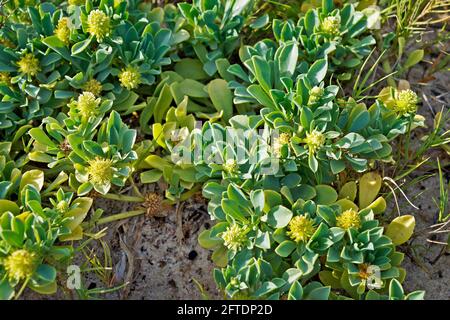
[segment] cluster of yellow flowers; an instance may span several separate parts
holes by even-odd
[[[324,93],[324,89],[320,87],[316,86],[315,86],[310,90],[310,94],[308,102],[309,105],[316,103],[322,97]]]
[[[70,22],[68,18],[64,17],[65,18],[61,18],[58,22],[57,28],[55,30],[55,34],[60,41],[67,45],[70,43],[70,28],[69,26]]]
[[[281,133],[278,137],[274,139],[273,150],[274,154],[278,157],[282,156],[281,155],[281,148],[285,145],[289,144],[291,136],[287,133]]]
[[[346,230],[352,228],[359,229],[361,225],[361,221],[358,212],[352,209],[348,209],[340,214],[340,215],[336,217],[336,226]]]
[[[5,72],[0,72],[0,83],[1,83],[5,84],[9,86],[11,83],[11,77],[9,73]]]
[[[121,85],[129,90],[137,88],[141,82],[141,77],[138,67],[128,66],[127,68],[123,69],[119,75],[119,79],[121,83]]]
[[[409,89],[405,89],[407,90],[402,90],[397,92],[397,94],[395,98],[394,110],[400,114],[403,114],[412,113],[416,112],[417,106],[417,104],[419,101],[417,94],[413,91]]]
[[[238,165],[235,159],[227,159],[223,166],[224,171],[230,174],[236,172],[238,168]]]
[[[18,281],[27,279],[32,276],[37,266],[37,255],[24,249],[20,249],[13,252],[8,256],[4,259],[3,264],[6,271],[10,279]]]
[[[324,144],[325,142],[325,138],[324,134],[316,130],[314,130],[309,133],[306,133],[306,138],[305,136],[304,142],[312,153],[316,153]]]
[[[102,10],[97,9],[90,12],[88,16],[87,23],[88,27],[87,30],[91,35],[95,36],[98,42],[103,42],[104,39],[110,34],[111,30],[111,23],[110,19]]]
[[[30,76],[34,76],[41,70],[40,66],[39,61],[32,53],[26,53],[17,63],[17,64],[19,68],[19,72],[21,72],[25,74]]]
[[[94,79],[90,79],[84,84],[83,89],[85,92],[89,92],[96,96],[100,96],[100,95],[102,91],[102,86],[100,82],[98,80]]]
[[[340,17],[336,16],[331,16],[327,17],[322,21],[321,28],[324,33],[334,36],[336,36],[340,35]]]
[[[88,161],[89,167],[87,168],[89,179],[92,183],[97,184],[103,185],[108,183],[112,180],[113,176],[113,171],[112,164],[113,166],[113,161],[109,159],[105,159],[98,157],[95,158]]]
[[[59,202],[58,203],[56,206],[57,211],[61,214],[66,214],[69,209],[69,203],[67,201],[63,200]]]
[[[287,235],[291,237],[294,241],[298,242],[302,242],[306,243],[312,236],[316,230],[315,224],[313,220],[307,216],[299,215],[301,216],[296,216],[292,218],[288,225]]]
[[[86,119],[95,114],[99,105],[100,105],[101,100],[100,98],[96,98],[94,94],[91,92],[82,92],[84,93],[80,94],[76,103],[77,109],[82,118]]]
[[[246,240],[246,235],[245,228],[241,227],[240,228],[238,224],[233,224],[224,231],[221,235],[221,237],[224,241],[224,245],[229,249],[237,251],[241,249],[244,245]]]

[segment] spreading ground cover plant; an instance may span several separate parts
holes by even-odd
[[[235,50],[239,48],[241,34],[246,26],[254,30],[262,28],[268,23],[268,19],[267,15],[263,15],[257,18],[253,18],[252,15],[260,1],[256,0],[236,1],[225,1],[195,0],[192,4],[186,3],[181,3],[177,5],[186,21],[186,29],[193,35],[189,42],[192,48],[187,50],[187,54],[191,49],[202,63],[204,71],[209,75],[213,75],[217,70],[216,60],[220,58],[229,58]]]
[[[402,286],[407,273],[402,267],[402,246],[414,235],[415,217],[405,213],[394,219],[385,215],[388,205],[383,186],[386,178],[379,168],[395,165],[397,141],[409,138],[414,129],[425,126],[425,118],[420,116],[421,96],[399,77],[423,59],[424,51],[419,48],[403,61],[404,49],[413,32],[403,25],[408,18],[418,22],[417,11],[403,17],[395,32],[382,34],[380,22],[391,19],[393,8],[403,8],[401,0],[383,9],[351,1],[302,1],[302,5],[265,3],[254,0],[198,0],[155,6],[145,1],[73,0],[65,1],[9,1],[0,8],[0,299],[18,299],[27,287],[41,294],[54,294],[65,277],[65,269],[81,252],[102,278],[107,278],[95,260],[85,256],[85,246],[105,235],[101,225],[146,213],[146,219],[161,216],[164,210],[202,193],[213,225],[199,234],[199,245],[212,252],[212,262],[217,266],[212,276],[225,299],[375,299],[384,300],[423,299],[424,291],[405,293]],[[113,215],[96,207],[96,198],[134,203],[135,209]],[[141,186],[156,183],[161,191],[149,192]],[[445,148],[448,140],[443,138],[434,144]],[[386,74],[373,73],[379,63]],[[278,5],[288,6],[289,10],[271,10]],[[405,64],[390,64],[394,56]],[[80,299],[90,294],[78,289]],[[443,211],[439,222],[445,223],[447,217]]]
[[[31,170],[24,173],[20,180],[16,201],[1,200],[0,218],[1,222],[1,238],[0,242],[1,252],[1,286],[0,295],[2,299],[18,298],[27,286],[40,294],[51,294],[56,292],[57,288],[56,278],[57,274],[57,268],[71,260],[74,250],[71,245],[64,245],[64,241],[80,240],[83,236],[82,222],[87,215],[92,203],[92,199],[84,197],[76,198],[72,192],[65,192],[60,188],[54,192],[54,197],[49,198],[49,204],[44,206],[42,196],[55,190],[67,179],[67,175],[61,175],[50,184],[46,189],[42,190],[44,183],[44,172],[37,170]]]

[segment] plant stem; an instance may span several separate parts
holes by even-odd
[[[145,213],[147,211],[144,209],[139,209],[141,210],[136,210],[120,213],[116,214],[103,218],[99,219],[96,224],[99,225],[104,224],[123,219],[129,218],[140,215]]]
[[[104,194],[106,195],[101,195],[102,198],[113,200],[129,202],[144,202],[145,199],[142,197],[132,196],[117,194]]]
[[[383,60],[382,64],[383,70],[384,70],[386,74],[391,74],[393,71],[389,62],[388,58],[386,57],[387,58]],[[387,79],[388,85],[395,88],[397,87],[395,81],[392,76],[389,76]]]
[[[26,279],[20,289],[16,296],[13,298],[16,300],[18,300],[22,294],[27,285],[30,280],[30,277]]]

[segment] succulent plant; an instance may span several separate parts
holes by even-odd
[[[337,174],[349,166],[360,172],[366,170],[369,160],[390,160],[391,148],[388,142],[406,130],[421,125],[420,117],[416,117],[413,110],[408,114],[391,112],[378,101],[368,108],[363,102],[358,103],[350,97],[347,101],[336,99],[339,87],[332,85],[325,87],[323,83],[330,63],[325,59],[319,59],[310,66],[303,62],[299,62],[298,45],[292,41],[277,45],[264,39],[252,47],[246,46],[241,51],[241,60],[250,73],[245,73],[241,66],[236,64],[229,67],[228,72],[244,83],[233,80],[228,83],[235,93],[234,103],[239,104],[250,104],[256,107],[261,106],[260,113],[270,127],[290,136],[288,145],[280,155],[284,158],[307,159],[309,168],[315,173],[321,172],[323,181],[328,173]]]
[[[173,38],[171,30],[161,27],[161,21],[149,20],[150,13],[135,21],[134,16],[129,14],[127,2],[95,1],[65,7],[46,2],[34,7],[30,4],[26,4],[24,14],[29,15],[29,20],[14,24],[9,20],[0,29],[0,33],[5,40],[0,46],[0,95],[2,107],[0,111],[0,129],[5,130],[8,135],[19,125],[24,125],[35,119],[39,120],[56,114],[73,98],[94,95],[96,101],[102,95],[107,95],[106,100],[115,100],[114,109],[123,113],[133,106],[139,96],[133,92],[143,85],[152,85],[164,66],[171,63],[167,53],[183,39]]]
[[[355,5],[348,3],[344,5],[342,9],[335,9],[334,4],[332,0],[323,0],[320,8],[313,8],[308,10],[304,17],[300,18],[296,24],[291,20],[283,21],[274,19],[273,24],[275,39],[280,42],[287,42],[294,39],[300,42],[303,48],[299,53],[300,58],[312,63],[317,59],[328,57],[330,65],[328,73],[336,75],[339,80],[349,80],[353,70],[361,65],[363,60],[370,52],[372,47],[376,42],[372,35],[363,35],[368,29],[367,18],[363,12],[355,10]]]
[[[379,174],[371,172],[363,175],[359,180],[359,189],[355,181],[350,181],[343,184],[339,192],[339,199],[335,204],[339,206],[341,213],[334,216],[336,227],[345,230],[346,234],[342,240],[331,247],[328,252],[326,266],[332,270],[323,270],[319,275],[323,283],[330,285],[335,289],[345,290],[353,298],[361,298],[367,288],[380,292],[386,290],[388,282],[397,279],[402,282],[406,271],[398,266],[404,258],[402,253],[395,251],[395,246],[403,242],[393,240],[398,236],[406,241],[411,235],[412,231],[405,235],[405,230],[411,230],[409,223],[403,224],[400,220],[384,229],[375,218],[375,214],[382,214],[386,208],[386,202],[383,197],[378,196],[382,180]]]
[[[306,285],[302,285],[299,280],[301,273],[298,269],[292,268],[279,275],[273,269],[270,263],[263,259],[254,257],[245,252],[241,252],[236,257],[231,264],[222,270],[214,269],[214,277],[218,287],[224,291],[226,297],[237,300],[262,299],[275,300],[279,299],[298,300],[328,300],[330,293],[330,287],[322,286],[319,282],[313,281]]]
[[[1,199],[8,199],[11,195],[16,192],[19,187],[20,181],[22,175],[21,171],[18,167],[18,164],[11,157],[11,142],[0,142],[0,202],[3,207],[7,205],[3,204]]]
[[[55,199],[50,199],[51,207],[44,207],[41,195],[41,189],[43,185],[43,172],[29,171],[22,178],[19,192],[21,207],[12,201],[0,207],[0,299],[9,299],[20,296],[26,286],[41,294],[51,294],[56,292],[57,288],[56,279],[58,263],[71,259],[73,252],[72,246],[61,246],[58,242],[81,239],[83,233],[80,225],[86,216],[92,204],[92,198],[81,198],[73,199],[73,193],[66,193],[61,189],[57,190]],[[54,181],[52,188],[56,188],[60,182]],[[17,293],[15,287],[21,288]]]
[[[149,122],[161,125],[173,102],[178,108],[185,104],[182,108],[189,117],[205,118],[214,121],[221,119],[225,121],[229,120],[233,112],[232,95],[231,90],[227,88],[227,82],[222,79],[216,79],[210,80],[208,76],[204,73],[198,60],[185,58],[175,64],[175,71],[169,71],[162,73],[161,79],[152,96],[147,98],[147,102],[142,111],[139,120],[143,132],[147,133],[151,133]]]
[[[137,157],[136,153],[132,150],[136,136],[136,131],[128,128],[122,121],[118,113],[113,110],[107,122],[103,123],[97,135],[97,141],[85,140],[84,137],[76,133],[68,135],[67,138],[72,150],[69,156],[75,170],[75,176],[80,184],[77,188],[79,195],[85,195],[93,189],[101,194],[108,193],[112,185],[122,187],[133,170],[132,166],[133,162]]]
[[[194,51],[197,57],[202,62],[204,71],[211,76],[217,72],[216,60],[220,58],[229,58],[234,51],[238,48],[239,44],[240,35],[244,27],[248,26],[254,29],[262,28],[268,21],[267,16],[262,16],[255,20],[251,16],[253,12],[255,4],[255,0],[225,1],[216,0],[210,1],[200,0],[196,0],[191,3],[184,2],[177,4],[186,21],[188,28],[192,35],[191,42]]]
[[[387,49],[396,35],[370,31],[384,12],[377,7],[366,7],[374,1],[346,2],[328,0],[278,3],[253,0],[198,0],[161,5],[139,0],[85,0],[51,1],[19,0],[0,3],[0,299],[19,298],[26,287],[43,294],[56,293],[58,271],[67,264],[78,250],[73,242],[92,236],[81,248],[104,233],[91,234],[92,227],[146,213],[148,219],[165,215],[168,206],[197,196],[200,191],[208,201],[208,212],[214,223],[199,235],[199,245],[212,251],[215,283],[227,299],[357,299],[396,300],[423,299],[423,291],[405,294],[401,284],[407,272],[400,266],[405,254],[396,250],[414,236],[415,216],[406,214],[389,221],[380,218],[388,206],[381,192],[383,178],[374,170],[379,162],[393,162],[392,140],[424,124],[425,118],[416,114],[421,101],[405,80],[396,87],[392,76],[400,77],[423,58],[424,50],[418,48],[402,63],[405,42],[398,37],[398,63],[390,67],[391,53],[377,50]],[[105,216],[100,208],[84,223],[96,197],[137,203],[135,210]],[[387,78],[388,86],[376,96],[360,96]],[[141,184],[157,183],[157,191],[142,194],[136,180],[139,173]],[[387,75],[369,84],[379,61]],[[375,49],[375,35],[386,38]],[[365,68],[376,55],[373,68]],[[352,76],[359,69],[359,75],[352,84]]]
[[[216,281],[220,282],[219,286],[232,298],[237,292],[245,293],[248,286],[245,282],[241,285],[235,273],[239,270],[234,264],[240,257],[247,256],[251,264],[257,263],[258,259],[268,261],[272,272],[280,276],[285,272],[296,272],[296,279],[303,285],[318,275],[322,283],[332,288],[331,297],[338,299],[348,297],[360,299],[367,293],[367,288],[375,292],[384,292],[393,278],[403,282],[405,271],[399,267],[404,255],[396,251],[394,246],[402,242],[392,242],[399,233],[409,237],[409,222],[395,221],[387,228],[386,236],[374,214],[382,214],[386,207],[385,199],[378,196],[381,185],[381,177],[372,171],[359,178],[359,192],[356,181],[347,181],[338,192],[328,185],[311,186],[299,184],[301,177],[281,180],[282,187],[273,178],[265,183],[265,189],[257,189],[253,186],[245,192],[246,182],[241,189],[233,183],[225,185],[210,181],[205,185],[203,195],[210,200],[208,210],[210,214],[217,222],[211,229],[203,231],[199,237],[199,242],[203,247],[214,250],[212,258],[218,266],[227,268],[215,272]]]
[[[389,285],[389,289],[388,294],[384,294],[380,295],[380,294],[372,290],[367,293],[364,300],[424,300],[425,292],[421,290],[415,291],[408,294],[405,294],[402,286],[400,282],[396,279],[392,279]]]
[[[72,165],[68,157],[72,149],[67,139],[67,137],[70,133],[64,122],[68,117],[64,114],[59,114],[56,118],[48,117],[42,120],[43,126],[30,129],[28,133],[32,138],[33,144],[33,150],[27,155],[30,160],[35,162],[46,163],[48,167],[57,170],[66,170],[70,171],[72,169]],[[86,138],[92,138],[94,131],[91,133]],[[87,133],[85,129],[83,133]],[[91,130],[87,130],[88,133]]]

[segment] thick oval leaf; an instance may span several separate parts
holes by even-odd
[[[212,261],[219,267],[226,267],[226,266],[228,262],[228,257],[227,255],[228,251],[226,247],[222,246],[220,248],[216,249],[213,253],[211,257]]]
[[[317,185],[315,187],[317,194],[315,200],[317,204],[325,205],[329,205],[337,201],[338,196],[336,191],[335,190],[335,189],[330,186],[326,185]]]
[[[286,240],[279,244],[275,250],[276,253],[281,257],[287,257],[294,251],[297,246],[298,245],[294,242],[290,240]]]
[[[35,170],[30,170],[24,173],[21,180],[20,185],[20,190],[22,190],[25,186],[29,184],[34,186],[37,190],[41,190],[44,184],[44,172],[40,170],[34,169]]]
[[[383,197],[379,197],[366,208],[371,208],[374,214],[379,214],[383,213],[386,209],[387,206],[386,201]]]
[[[80,53],[84,51],[88,47],[91,42],[91,38],[89,38],[87,39],[74,44],[71,49],[72,55],[75,55]]]
[[[325,77],[327,72],[328,64],[326,59],[320,59],[316,61],[315,61],[313,65],[310,68],[307,74],[307,78],[310,80],[312,85],[318,85]]]
[[[220,239],[211,237],[211,230],[205,230],[201,232],[198,238],[198,242],[200,245],[201,246],[206,249],[213,249],[219,246],[219,245],[224,242]]]
[[[385,235],[389,237],[395,245],[400,245],[408,241],[412,235],[414,231],[415,225],[415,220],[414,216],[410,215],[404,215],[394,219],[388,226],[386,230]]]
[[[295,281],[292,285],[288,293],[288,300],[301,300],[303,295],[303,289],[301,285],[298,281]]]
[[[52,266],[46,264],[43,264],[39,265],[35,272],[36,275],[39,279],[44,281],[45,282],[53,282],[56,278],[56,269]]]
[[[0,215],[5,212],[10,212],[14,215],[18,215],[20,213],[20,209],[18,205],[14,202],[9,200],[1,199],[0,200]]]
[[[412,51],[409,55],[406,61],[403,66],[404,69],[406,69],[410,68],[415,65],[421,61],[422,61],[424,54],[424,50],[422,49],[419,49]]]
[[[213,104],[217,111],[223,111],[223,117],[226,122],[232,117],[233,113],[233,98],[231,90],[229,89],[226,81],[222,79],[215,79],[210,82],[207,87],[209,95]]]
[[[382,182],[382,178],[378,173],[374,172],[370,172],[365,174],[360,178],[359,183],[359,206],[362,210],[367,207],[374,201],[378,194],[380,190]]]
[[[292,211],[287,208],[283,206],[280,205],[275,207],[270,210],[267,216],[267,223],[271,226],[275,228],[282,228],[286,226],[287,226],[293,215]]]
[[[187,78],[195,80],[202,80],[208,78],[208,75],[204,72],[203,68],[203,64],[197,59],[185,58],[176,63],[174,67],[175,71],[180,75],[185,78]]]
[[[357,186],[355,181],[352,181],[345,183],[340,190],[338,195],[339,199],[347,199],[351,201],[354,201],[356,198],[357,190]]]

